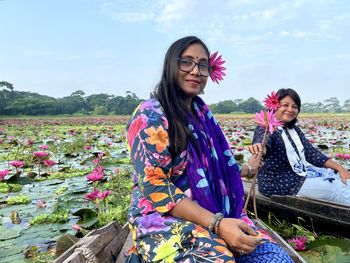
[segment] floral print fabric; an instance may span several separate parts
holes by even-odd
[[[191,193],[185,171],[188,157],[187,152],[183,151],[177,157],[172,157],[169,151],[168,121],[158,101],[153,98],[142,103],[135,111],[127,127],[127,137],[134,168],[134,185],[128,217],[130,227],[135,245],[131,248],[125,261],[129,262],[235,262],[235,256],[239,259],[239,255],[234,255],[227,247],[226,243],[217,235],[191,222],[174,217],[167,213],[179,202],[186,197],[191,198]],[[240,218],[257,230],[264,240],[270,244],[271,238],[263,231],[256,228],[252,222],[243,211]],[[279,255],[286,254],[278,246],[272,245],[275,249],[279,250]]]

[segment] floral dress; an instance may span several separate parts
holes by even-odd
[[[240,218],[258,232],[265,242],[259,245],[253,253],[246,255],[233,254],[228,248],[224,240],[214,233],[201,226],[188,221],[171,216],[168,212],[185,197],[191,198],[191,192],[185,171],[188,157],[185,150],[175,157],[172,156],[169,150],[168,121],[160,104],[157,100],[152,99],[142,102],[134,113],[127,127],[127,137],[134,168],[134,184],[129,212],[128,213],[129,225],[135,245],[128,252],[125,262],[292,262],[289,256],[262,230],[256,228],[243,210]]]

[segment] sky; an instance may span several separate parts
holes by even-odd
[[[281,88],[293,88],[298,92],[304,102],[322,102],[331,97],[336,97],[342,102],[350,97],[350,0],[344,0],[219,0],[215,1],[195,0],[39,0],[0,0],[0,81],[8,81],[14,85],[14,90],[34,92],[58,98],[68,96],[75,91],[82,90],[88,95],[102,93],[125,96],[127,91],[132,91],[140,98],[147,99],[160,78],[164,56],[168,47],[176,40],[185,36],[194,35],[202,39],[212,52],[219,51],[225,61],[226,78],[218,85],[209,80],[203,98],[208,103],[215,103],[225,100],[246,99],[253,97],[261,101],[270,93]]]

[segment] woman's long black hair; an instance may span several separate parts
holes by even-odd
[[[301,107],[301,101],[300,97],[296,91],[290,88],[286,89],[279,89],[277,92],[278,97],[280,102],[284,97],[289,96],[291,97],[297,106],[298,108],[298,113],[300,113]],[[292,128],[296,123],[297,122],[297,118],[294,119],[288,123],[286,123],[286,125],[288,128]]]
[[[168,49],[165,56],[161,79],[154,90],[153,97],[157,98],[162,106],[168,119],[169,129],[170,150],[173,155],[176,155],[186,148],[188,140],[191,140],[192,136],[187,126],[187,116],[189,113],[187,103],[188,99],[177,82],[178,66],[178,59],[187,48],[190,45],[196,43],[201,44],[206,51],[209,59],[209,50],[202,40],[194,36],[188,36],[175,41]]]

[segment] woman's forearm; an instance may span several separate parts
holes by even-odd
[[[334,170],[338,172],[340,172],[344,170],[345,170],[345,168],[339,164],[330,159],[329,159],[325,162],[324,167],[333,169]]]
[[[214,215],[213,213],[207,210],[188,198],[184,198],[171,210],[169,212],[172,216],[184,219],[185,220],[189,221],[202,226],[207,229]]]

